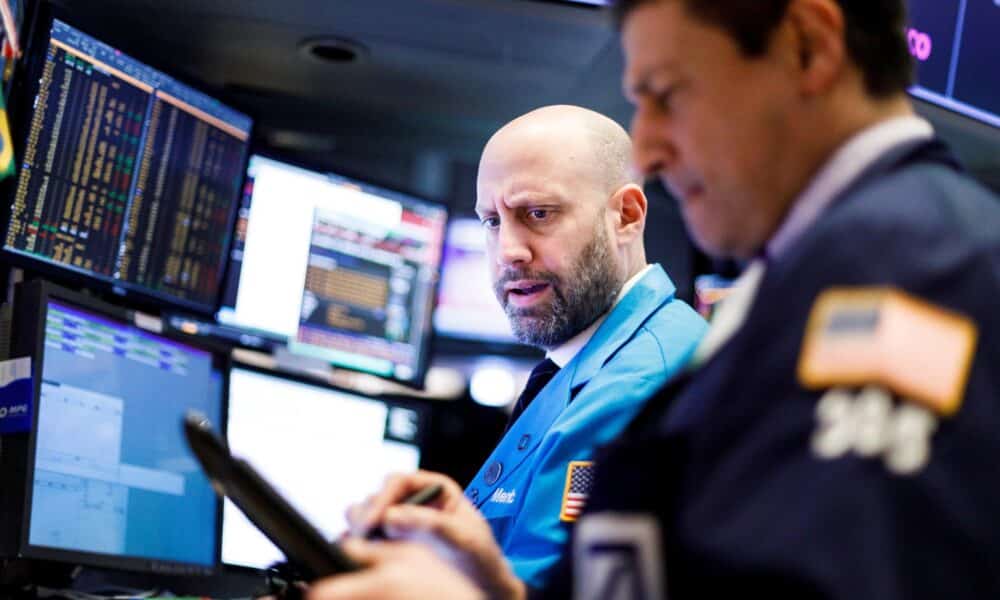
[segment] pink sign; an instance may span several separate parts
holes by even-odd
[[[912,28],[907,29],[907,39],[910,53],[921,62],[925,62],[931,57],[933,46],[932,40],[929,35]]]

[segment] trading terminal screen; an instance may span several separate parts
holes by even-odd
[[[234,455],[246,459],[292,504],[329,539],[335,539],[347,530],[345,515],[348,505],[362,500],[376,490],[389,473],[415,471],[419,462],[419,414],[408,408],[388,405],[378,400],[246,369],[235,368],[231,370],[227,432],[228,443]],[[263,569],[282,558],[282,553],[233,505],[226,500],[223,513],[222,558],[223,563]]]
[[[910,24],[906,32],[911,54],[916,62],[917,84],[910,90],[914,96],[932,102],[1000,128],[1000,67],[997,63],[1000,51],[1000,2],[996,0],[908,0]]]
[[[218,500],[183,439],[180,422],[187,409],[197,409],[215,423],[221,422],[223,379],[210,354],[62,302],[50,300],[47,307],[29,529],[30,546],[124,558],[141,558],[211,567],[215,561]]]
[[[342,366],[408,382],[418,382],[426,366],[426,351],[447,215],[441,206],[334,175],[318,173],[258,156],[252,156],[238,217],[227,285],[218,319],[221,323],[245,328],[287,344],[291,351]]]
[[[252,119],[184,85],[59,20],[53,19],[30,122],[4,247],[9,252],[105,281],[118,293],[137,292],[203,312],[215,310],[239,192]]]
[[[437,332],[452,337],[473,340],[508,343],[518,343],[511,331],[509,322],[493,291],[487,261],[485,232],[480,222],[473,218],[462,218],[449,221],[445,245],[437,307],[434,316],[434,327]]]

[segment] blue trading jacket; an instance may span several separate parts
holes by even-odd
[[[482,511],[518,576],[533,586],[540,586],[563,550],[571,524],[560,519],[569,462],[590,460],[595,447],[614,438],[634,416],[646,399],[685,363],[707,328],[702,318],[687,304],[674,298],[675,287],[658,264],[643,276],[610,313],[583,349],[549,382],[510,429],[468,487],[465,494]]]

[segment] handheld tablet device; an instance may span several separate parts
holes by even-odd
[[[188,443],[204,469],[217,493],[229,497],[240,510],[284,553],[290,563],[296,566],[307,580],[355,570],[361,568],[344,553],[337,544],[330,542],[281,496],[245,461],[231,455],[227,446],[210,428],[208,420],[197,412],[189,412],[185,417],[183,427]]]

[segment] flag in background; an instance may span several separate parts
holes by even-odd
[[[0,179],[3,179],[13,174],[15,170],[13,149],[7,112],[2,93],[0,93]]]
[[[21,56],[18,28],[19,15],[17,2],[10,0],[0,0],[0,20],[3,26],[3,35],[2,50],[4,81],[6,83],[14,63]],[[8,115],[5,103],[5,94],[6,84],[0,87],[0,179],[4,179],[15,172],[15,163]]]

